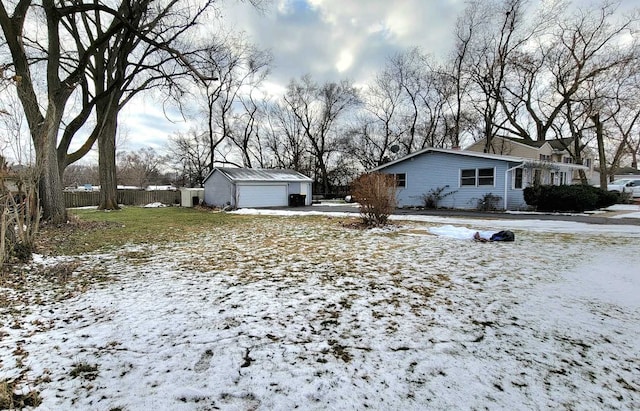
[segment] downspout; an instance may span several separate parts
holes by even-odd
[[[504,210],[507,211],[508,207],[508,188],[509,190],[508,181],[508,174],[516,169],[524,167],[524,163],[520,164],[520,165],[510,168],[505,171],[505,177],[504,182],[505,180],[504,195]]]

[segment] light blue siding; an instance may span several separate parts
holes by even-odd
[[[211,175],[204,181],[204,201],[207,205],[221,208],[227,205],[230,205],[235,208],[237,204],[239,190],[234,182],[230,181],[225,174],[215,168]],[[239,182],[238,184],[249,186],[259,186],[272,185],[280,187],[287,184],[287,194],[306,194],[305,201],[306,205],[312,205],[312,200],[311,189],[312,183],[309,181],[298,181],[274,180],[272,181],[261,181]],[[273,205],[279,205],[274,203]]]
[[[305,205],[312,205],[312,182],[288,182],[288,194],[301,194],[305,195]]]
[[[214,170],[210,177],[205,181],[204,185],[205,193],[204,200],[207,205],[217,207],[223,207],[227,205],[235,206],[235,186],[220,171]]]
[[[489,193],[501,198],[496,207],[504,209],[505,177],[505,172],[519,163],[496,159],[466,156],[453,153],[447,153],[427,151],[421,154],[380,169],[380,172],[393,174],[406,173],[406,187],[398,188],[397,197],[399,207],[424,206],[423,196],[431,190],[446,187],[442,194],[450,193],[439,202],[439,206],[444,208],[473,209],[477,208],[479,200]],[[460,170],[465,169],[494,168],[494,186],[460,186]],[[513,172],[509,172],[507,181],[508,189],[507,195],[509,209],[521,209],[524,205],[522,190],[513,190],[511,180]]]

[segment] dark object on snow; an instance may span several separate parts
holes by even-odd
[[[496,233],[491,236],[490,241],[499,241],[512,242],[516,239],[514,233],[508,230],[504,230],[506,231],[501,231]]]
[[[507,230],[494,233],[489,239],[481,237],[479,232],[476,232],[473,237],[474,240],[478,242],[490,242],[499,241],[512,242],[515,240],[515,236],[513,232]]]

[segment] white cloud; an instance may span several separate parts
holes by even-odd
[[[222,13],[224,26],[236,32],[245,32],[251,41],[261,48],[271,50],[274,57],[272,73],[263,85],[264,96],[278,96],[283,94],[290,80],[310,73],[315,81],[334,81],[349,79],[362,87],[384,64],[386,58],[404,49],[419,46],[428,52],[437,52],[447,47],[457,14],[464,6],[463,2],[442,0],[435,1],[411,0],[392,1],[384,0],[370,0],[366,2],[353,0],[276,0],[266,4],[266,10],[262,11],[256,9],[247,2],[227,2]],[[178,112],[170,113],[168,118],[162,106],[140,98],[126,107],[120,119],[120,149],[134,150],[142,146],[149,146],[159,149],[165,144],[169,136],[177,132],[187,132],[192,125],[182,119]]]
[[[310,73],[317,81],[338,80],[346,77],[359,82],[365,82],[383,63],[386,58],[404,49],[418,47],[436,55],[443,55],[452,44],[452,32],[457,15],[464,7],[464,2],[443,0],[426,2],[422,0],[407,0],[391,2],[387,0],[352,1],[344,0],[310,0],[304,1],[280,0],[263,14],[256,12],[247,4],[229,6],[227,17],[231,17],[230,27],[245,31],[262,48],[271,49],[274,55],[274,67],[271,81],[285,84],[291,79]]]
[[[339,72],[343,72],[350,68],[352,64],[354,59],[352,54],[351,52],[347,50],[343,50],[340,54],[338,59],[336,63],[336,68]]]

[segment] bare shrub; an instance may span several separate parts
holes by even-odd
[[[447,185],[443,187],[432,188],[426,193],[421,196],[423,203],[425,208],[430,209],[437,209],[439,206],[439,202],[446,197],[453,194],[458,191],[450,191],[443,194],[443,193],[449,186]]]
[[[35,243],[40,221],[40,213],[37,186],[37,172],[28,169],[19,173],[10,173],[3,160],[4,165],[0,171],[0,264],[4,264],[11,256],[22,262],[28,261],[35,247]],[[15,186],[14,190],[9,190],[5,182],[10,176]]]
[[[352,183],[352,191],[353,195],[360,205],[360,213],[364,224],[368,226],[386,226],[389,215],[393,212],[397,205],[396,192],[396,181],[393,175],[378,173],[371,173],[362,175]]]
[[[495,195],[491,193],[487,193],[481,198],[477,200],[477,211],[494,211],[498,210],[498,206],[503,197]]]

